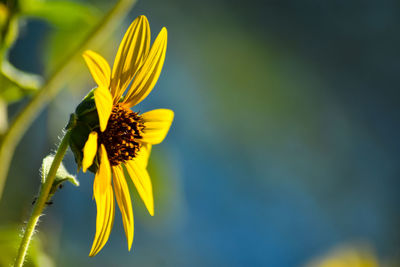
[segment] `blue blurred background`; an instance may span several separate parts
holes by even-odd
[[[120,215],[117,210],[112,234],[105,248],[94,259],[88,256],[95,229],[96,208],[92,196],[93,174],[78,173],[81,187],[66,186],[54,197],[54,204],[47,209],[39,229],[45,249],[58,266],[300,266],[342,244],[357,243],[368,244],[381,261],[390,261],[398,257],[400,251],[399,180],[400,171],[399,110],[400,56],[400,5],[398,1],[233,1],[141,0],[106,44],[93,48],[112,62],[121,38],[132,20],[139,15],[145,14],[150,22],[153,39],[163,26],[167,27],[169,36],[166,62],[157,86],[137,110],[144,111],[156,108],[169,108],[175,111],[175,121],[165,141],[154,148],[150,163],[155,195],[155,217],[148,215],[134,188],[135,237],[132,251],[128,252]],[[39,170],[42,158],[54,149],[63,128],[80,100],[95,85],[82,60],[76,64],[81,71],[46,109],[30,128],[16,151],[0,208],[0,220],[4,223],[19,223],[26,220],[39,185]],[[53,49],[49,45],[59,29],[40,20],[28,19],[10,55],[10,60],[21,69],[46,76]],[[111,1],[87,1],[102,16],[112,5]],[[70,152],[64,161],[68,170],[75,172],[76,166]],[[26,102],[22,100],[8,108],[12,117]],[[75,35],[70,31],[68,39],[73,43]],[[68,49],[69,41],[62,44]]]

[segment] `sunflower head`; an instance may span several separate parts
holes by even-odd
[[[163,28],[150,48],[150,30],[148,21],[145,16],[139,16],[130,26],[119,47],[112,70],[105,59],[94,51],[89,50],[84,52],[83,56],[98,87],[92,89],[77,107],[75,113],[71,115],[67,129],[71,130],[70,147],[74,154],[78,168],[89,169],[93,174],[97,172],[99,165],[99,156],[97,152],[90,162],[90,166],[85,166],[84,157],[85,145],[91,134],[97,133],[96,139],[98,143],[105,146],[111,166],[114,166],[134,158],[137,154],[141,147],[146,127],[144,119],[139,113],[129,110],[140,102],[148,95],[155,85],[161,71],[165,57],[167,42],[167,29]],[[167,109],[163,114],[172,119],[173,113]]]
[[[82,166],[84,146],[91,132],[95,131],[98,135],[99,143],[104,144],[108,153],[110,164],[114,166],[134,158],[137,154],[140,148],[140,144],[145,126],[142,116],[121,104],[117,104],[113,105],[106,129],[101,132],[98,113],[96,107],[93,89],[76,108],[75,113],[71,114],[67,129],[71,130],[70,146],[74,154],[77,165],[79,170]],[[95,174],[99,165],[97,154],[92,164],[88,169]]]

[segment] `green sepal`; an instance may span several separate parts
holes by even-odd
[[[97,88],[94,88],[84,97],[82,101],[77,107],[75,111],[75,113],[77,116],[81,116],[86,113],[96,109],[94,97],[94,90]]]
[[[71,114],[70,120],[66,128],[67,130],[71,130],[71,134],[69,142],[70,147],[74,155],[77,166],[77,172],[82,168],[83,153],[83,149],[89,135],[93,131],[99,131],[99,121],[96,107],[94,97],[93,88],[77,107],[74,114]],[[93,163],[89,168],[90,171],[94,173],[97,171],[99,164],[97,155]]]
[[[71,183],[75,186],[79,186],[79,182],[74,175],[70,174],[66,169],[62,163],[61,163],[57,171],[56,176],[51,188],[49,195],[49,199],[51,198],[60,186],[63,183],[67,181]],[[44,184],[54,159],[54,155],[48,155],[43,159],[41,171],[42,181],[41,179],[42,184]]]
[[[83,154],[83,148],[91,131],[90,132],[90,128],[86,125],[82,123],[77,123],[71,130],[71,134],[69,142],[70,147],[74,155],[76,163],[77,163],[77,168],[78,172],[80,170],[82,166]]]

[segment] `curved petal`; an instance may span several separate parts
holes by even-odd
[[[97,148],[98,144],[97,142],[98,136],[97,132],[94,131],[90,133],[83,149],[83,155],[82,166],[83,172],[87,172],[86,171],[93,163],[93,161],[97,152]]]
[[[115,213],[115,208],[113,191],[110,183],[103,193],[94,186],[94,197],[96,201],[97,210],[96,225],[96,231],[95,236],[89,256],[92,257],[96,255],[104,246],[108,240],[111,230],[113,226],[113,222]],[[97,174],[96,177],[97,180]]]
[[[154,214],[154,201],[153,196],[152,185],[150,177],[145,167],[141,164],[135,160],[130,160],[125,163],[126,170],[128,171],[129,175],[133,182],[137,190],[145,205],[151,216],[155,215]]]
[[[131,88],[125,98],[124,103],[128,106],[132,107],[142,101],[151,91],[155,85],[159,77],[164,63],[167,45],[167,31],[165,26],[160,32],[155,41],[150,51],[148,56],[140,69],[133,80]]]
[[[142,64],[144,59],[148,53],[150,45],[150,29],[148,21],[145,16],[140,16],[134,20],[126,32],[117,52],[114,63],[112,73],[111,87],[114,103],[117,103],[123,93]]]
[[[119,165],[112,168],[113,172],[113,182],[115,193],[116,199],[122,216],[123,224],[128,244],[128,249],[130,250],[132,245],[134,234],[134,220],[131,199],[128,186],[126,181],[124,175],[122,167]]]
[[[86,50],[83,54],[83,57],[90,71],[93,78],[94,79],[98,86],[102,86],[108,88],[110,84],[111,72],[110,67],[107,61],[100,55],[95,52],[90,50]]]
[[[148,143],[142,143],[140,147],[140,149],[135,158],[135,162],[136,161],[141,164],[146,168],[148,164],[148,162],[150,155],[152,147],[152,145]]]
[[[109,186],[111,186],[111,169],[110,162],[109,162],[106,150],[103,144],[101,144],[100,149],[100,165],[96,174],[94,182],[94,192],[96,188],[100,193],[104,193]]]
[[[144,121],[145,129],[144,127],[143,132],[142,139],[139,140],[142,142],[152,144],[158,144],[162,142],[166,136],[173,121],[174,115],[173,111],[168,109],[157,109],[145,113],[141,115],[141,116]]]
[[[111,93],[110,92],[106,87],[101,86],[97,88],[94,91],[95,102],[98,114],[100,126],[100,128],[102,132],[106,129],[109,117],[110,117],[113,105]]]

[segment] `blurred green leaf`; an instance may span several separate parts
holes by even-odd
[[[25,96],[25,94],[21,88],[11,84],[7,85],[9,86],[5,86],[0,89],[0,94],[2,101],[9,103],[15,102],[19,100]],[[3,84],[7,82],[2,83]]]
[[[20,18],[16,15],[11,15],[7,13],[3,13],[7,15],[7,17],[1,18],[5,20],[4,21],[1,29],[0,46],[0,59],[14,43],[16,40],[18,36],[19,31],[18,24],[18,18]]]
[[[6,22],[8,17],[8,13],[9,13],[7,8],[5,4],[1,3],[0,4],[0,29],[4,29],[3,28]]]
[[[99,15],[96,9],[90,6],[74,2],[66,1],[56,1],[34,0],[20,0],[21,13],[28,16],[41,18],[44,19],[58,27],[69,28],[82,25],[89,24]]]
[[[45,47],[44,49],[48,52],[46,60],[46,68],[47,72],[54,69],[61,64],[80,43],[90,30],[92,26],[96,24],[101,14],[95,7],[91,5],[68,1],[31,0],[20,0],[21,15],[35,18],[44,19],[55,27],[53,32],[48,36],[44,42]]]
[[[15,225],[8,225],[6,226],[0,226],[0,266],[11,266],[16,256],[18,247],[20,240],[20,233],[19,231],[20,227]],[[43,251],[43,247],[41,242],[37,235],[32,240],[29,250],[27,260],[23,266],[30,267],[38,267],[45,266],[51,267],[55,265],[51,258]]]
[[[61,164],[57,171],[56,176],[49,194],[50,198],[57,190],[61,184],[67,181],[71,183],[75,186],[79,186],[79,182],[74,175],[70,174],[66,169],[62,163]],[[54,159],[54,155],[48,155],[43,159],[41,172],[42,180],[42,184],[44,184]]]
[[[8,79],[21,87],[26,89],[27,90],[32,90],[34,91],[40,88],[43,83],[43,80],[41,76],[33,74],[28,73],[20,70],[16,68],[7,61],[3,61],[1,68],[1,70],[2,74],[6,76]]]
[[[24,97],[33,93],[40,88],[43,82],[42,78],[37,75],[27,73],[17,69],[13,66],[7,61],[3,61],[1,66],[0,83],[1,84],[0,91],[0,98],[4,101],[8,103],[14,102],[19,100]]]
[[[39,17],[45,19],[56,27],[49,35],[45,37],[44,44],[44,50],[47,52],[45,62],[46,72],[50,74],[50,71],[55,69],[71,55],[81,43],[84,38],[86,38],[89,33],[98,22],[101,17],[101,13],[93,6],[80,4],[71,2],[30,0],[23,0],[24,12],[27,16]]]
[[[64,29],[55,31],[45,38],[47,38],[45,45],[46,56],[45,61],[46,72],[49,73],[56,68],[69,57],[70,57],[73,51],[75,51],[82,41],[89,33],[91,28],[94,24],[92,25],[82,25],[81,27],[74,29]]]

